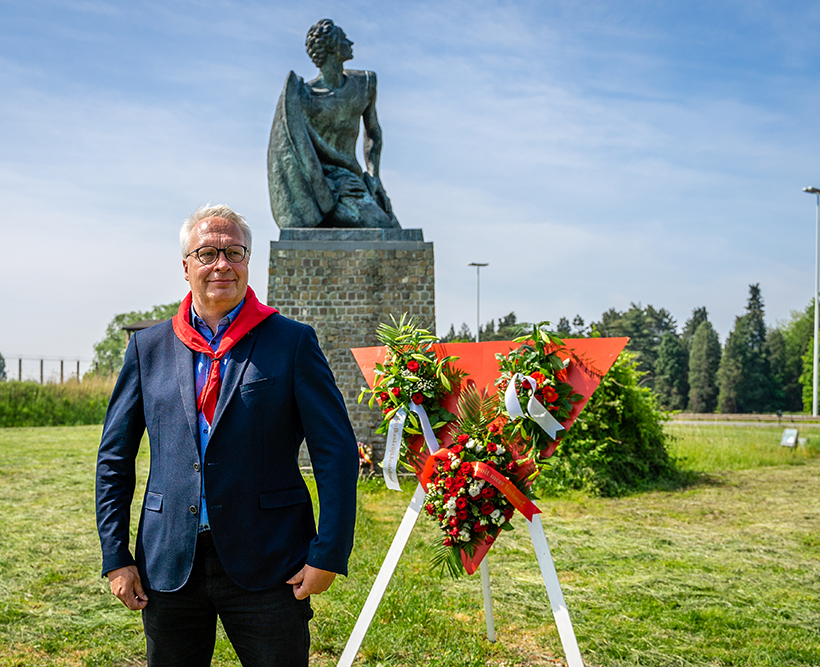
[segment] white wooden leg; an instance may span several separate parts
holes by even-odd
[[[425,495],[423,488],[418,485],[404,516],[366,601],[338,663],[338,667],[351,667],[383,596],[420,513]]]
[[[488,554],[486,554],[480,565],[481,580],[483,593],[485,616],[487,633],[487,637],[490,642],[495,642],[496,638],[495,632],[490,583],[488,560]]]
[[[561,587],[540,518],[540,515],[536,514],[528,525],[533,544],[555,619],[557,627],[569,667],[583,667],[582,659]]]

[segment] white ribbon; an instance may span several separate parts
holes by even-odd
[[[401,490],[398,480],[397,473],[397,466],[399,457],[403,431],[407,413],[403,408],[399,408],[391,419],[388,430],[384,457],[382,462],[383,474],[387,487],[392,490]]]
[[[382,464],[384,477],[387,487],[392,490],[401,490],[398,479],[397,470],[403,432],[407,415],[406,411],[402,406],[396,412],[390,422],[387,435],[385,453]],[[439,448],[432,428],[423,406],[410,403],[409,410],[416,413],[420,421],[425,442],[431,454],[436,452]]]
[[[505,404],[508,413],[513,420],[528,416],[539,425],[551,438],[556,439],[556,433],[564,428],[540,402],[532,395],[529,399],[527,406],[528,415],[522,411],[515,387],[516,380],[527,380],[532,383],[530,388],[535,389],[537,383],[531,376],[515,373],[511,379],[505,392]]]

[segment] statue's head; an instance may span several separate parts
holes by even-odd
[[[306,49],[309,56],[315,65],[321,68],[329,56],[340,56],[342,61],[352,59],[352,48],[353,42],[349,40],[342,29],[334,24],[331,19],[322,19],[309,29],[306,39]]]

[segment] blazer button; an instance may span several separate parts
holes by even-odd
[[[195,463],[194,466],[193,465],[195,471],[199,472],[200,470],[200,465],[199,463]]]
[[[197,513],[197,509],[195,506],[191,505],[189,508],[189,510],[192,514],[196,514]]]

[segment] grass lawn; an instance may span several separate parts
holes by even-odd
[[[590,666],[820,665],[820,475],[820,429],[800,432],[810,438],[807,448],[793,452],[779,448],[779,428],[670,424],[676,456],[684,456],[687,469],[704,472],[695,485],[678,491],[649,493],[620,499],[600,499],[579,495],[539,501],[544,524],[585,663]],[[100,578],[93,506],[93,474],[100,426],[0,429],[0,666],[81,665],[144,665],[141,621],[107,592],[107,581]],[[523,518],[515,517],[516,531],[505,533],[489,555],[498,642],[486,642],[480,582],[477,576],[453,581],[429,571],[429,544],[435,536],[433,523],[421,517],[355,664],[371,667],[563,665],[563,653]],[[378,481],[360,485],[357,538],[349,578],[337,580],[330,592],[314,598],[313,665],[335,666],[412,493],[409,481],[403,493],[388,492]],[[218,644],[214,665],[239,664],[223,635]],[[142,476],[147,473],[147,459],[141,460]]]

